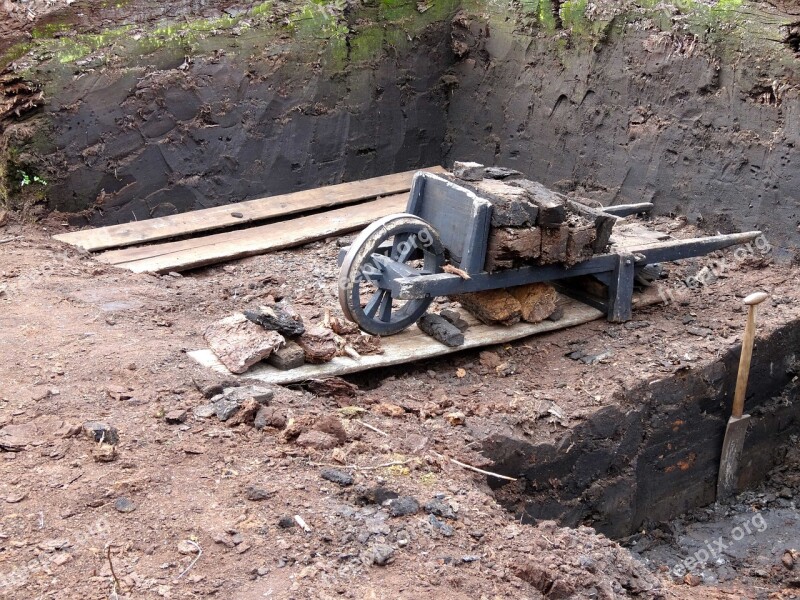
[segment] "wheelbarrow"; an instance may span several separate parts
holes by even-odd
[[[634,284],[637,273],[649,265],[704,255],[733,245],[746,243],[762,235],[759,231],[686,239],[611,246],[612,250],[598,254],[569,267],[558,264],[525,266],[489,273],[484,270],[491,220],[492,204],[468,189],[434,174],[419,171],[414,177],[405,213],[392,214],[375,221],[358,235],[349,247],[343,248],[339,255],[340,272],[338,284],[340,305],[346,317],[370,334],[386,336],[401,332],[419,319],[437,296],[445,296],[518,286],[539,282],[551,282],[590,275],[607,285],[608,293],[602,304],[610,322],[624,322],[631,319]],[[614,218],[649,211],[653,204],[643,203],[605,207],[599,211]],[[446,264],[451,266],[450,272],[443,271]]]

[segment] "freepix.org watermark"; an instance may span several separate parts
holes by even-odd
[[[721,536],[713,540],[704,540],[705,547],[699,549],[672,568],[671,572],[675,577],[680,578],[695,569],[702,568],[709,562],[717,560],[728,549],[747,536],[763,532],[769,527],[762,514],[758,512],[732,529],[727,536]]]
[[[677,288],[671,288],[661,284],[658,285],[658,293],[664,304],[679,302],[685,296],[708,285],[728,272],[734,270],[748,260],[763,258],[774,249],[763,233],[752,241],[737,247],[730,257],[724,256],[709,261],[695,274],[683,280],[684,286]]]

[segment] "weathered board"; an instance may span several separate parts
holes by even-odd
[[[604,316],[603,312],[567,297],[559,297],[559,304],[564,310],[563,317],[557,321],[545,321],[538,323],[519,323],[508,327],[482,324],[465,311],[461,311],[470,326],[464,333],[464,345],[456,347],[449,347],[421,332],[415,325],[398,334],[382,339],[383,354],[363,356],[357,360],[347,357],[337,357],[328,363],[312,365],[308,364],[285,372],[265,363],[259,363],[240,376],[273,384],[289,384],[311,379],[336,376],[436,357],[463,350],[489,345],[504,343],[533,335],[580,325]],[[235,378],[217,359],[210,349],[188,352],[189,356],[200,364]]]
[[[354,206],[350,206],[281,222],[172,242],[109,251],[98,255],[98,260],[136,272],[155,272],[162,273],[185,270],[279,250],[346,233],[360,229],[379,218],[406,210],[407,194],[398,194]]]
[[[219,229],[232,227],[313,210],[336,207],[409,191],[416,170],[270,197],[266,197],[242,202],[123,224],[66,233],[53,236],[58,240],[81,247],[92,252],[114,248],[118,248]],[[442,167],[431,167],[422,170],[437,173],[445,172]]]

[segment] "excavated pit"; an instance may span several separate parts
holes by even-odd
[[[759,66],[740,60],[742,52],[646,15],[617,15],[570,30],[531,25],[524,17],[466,3],[442,2],[429,10],[380,2],[332,13],[317,4],[300,6],[276,24],[254,12],[203,13],[202,27],[159,26],[86,38],[90,24],[69,22],[69,34],[16,54],[15,69],[45,91],[46,104],[22,123],[33,131],[17,132],[6,160],[8,179],[22,172],[46,177],[48,208],[69,213],[70,223],[100,225],[147,218],[464,159],[515,168],[550,186],[610,203],[653,201],[656,214],[680,214],[709,231],[763,230],[778,262],[797,261],[800,187],[800,101],[791,47],[777,43]],[[497,497],[525,520],[554,519],[568,525],[586,523],[611,536],[627,536],[644,524],[664,520],[714,501],[714,483],[736,370],[736,348],[703,367],[639,385],[624,394],[617,406],[600,409],[556,445],[500,435],[484,441],[483,450],[498,471],[525,475],[518,485],[496,486]],[[798,430],[797,378],[800,326],[796,320],[771,331],[756,347],[748,406],[755,419],[747,438],[740,487],[751,487],[782,458],[781,449]]]
[[[502,473],[522,474],[522,483],[502,486],[491,480],[502,503],[524,520],[552,519],[569,526],[588,524],[613,538],[628,536],[645,527],[674,518],[691,509],[712,504],[716,498],[716,484],[726,423],[729,417],[738,368],[739,347],[734,348],[710,363],[666,377],[650,379],[625,392],[618,405],[600,408],[555,443],[528,443],[523,436],[492,436],[483,442],[482,450]],[[753,359],[746,406],[753,419],[746,438],[738,480],[739,490],[754,488],[776,464],[780,464],[800,429],[799,374],[800,323],[795,321],[760,337]]]

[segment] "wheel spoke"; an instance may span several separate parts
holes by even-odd
[[[374,294],[366,306],[364,310],[365,313],[368,318],[372,319],[375,315],[378,310],[385,295],[389,294],[389,290],[380,290]]]
[[[381,303],[380,312],[380,320],[387,323],[390,322],[392,309],[392,298],[390,290],[384,290],[384,297]]]
[[[410,234],[406,233],[399,233],[393,238],[391,251],[389,255],[393,260],[400,260],[401,251],[405,249],[409,244],[406,243],[410,237]]]

